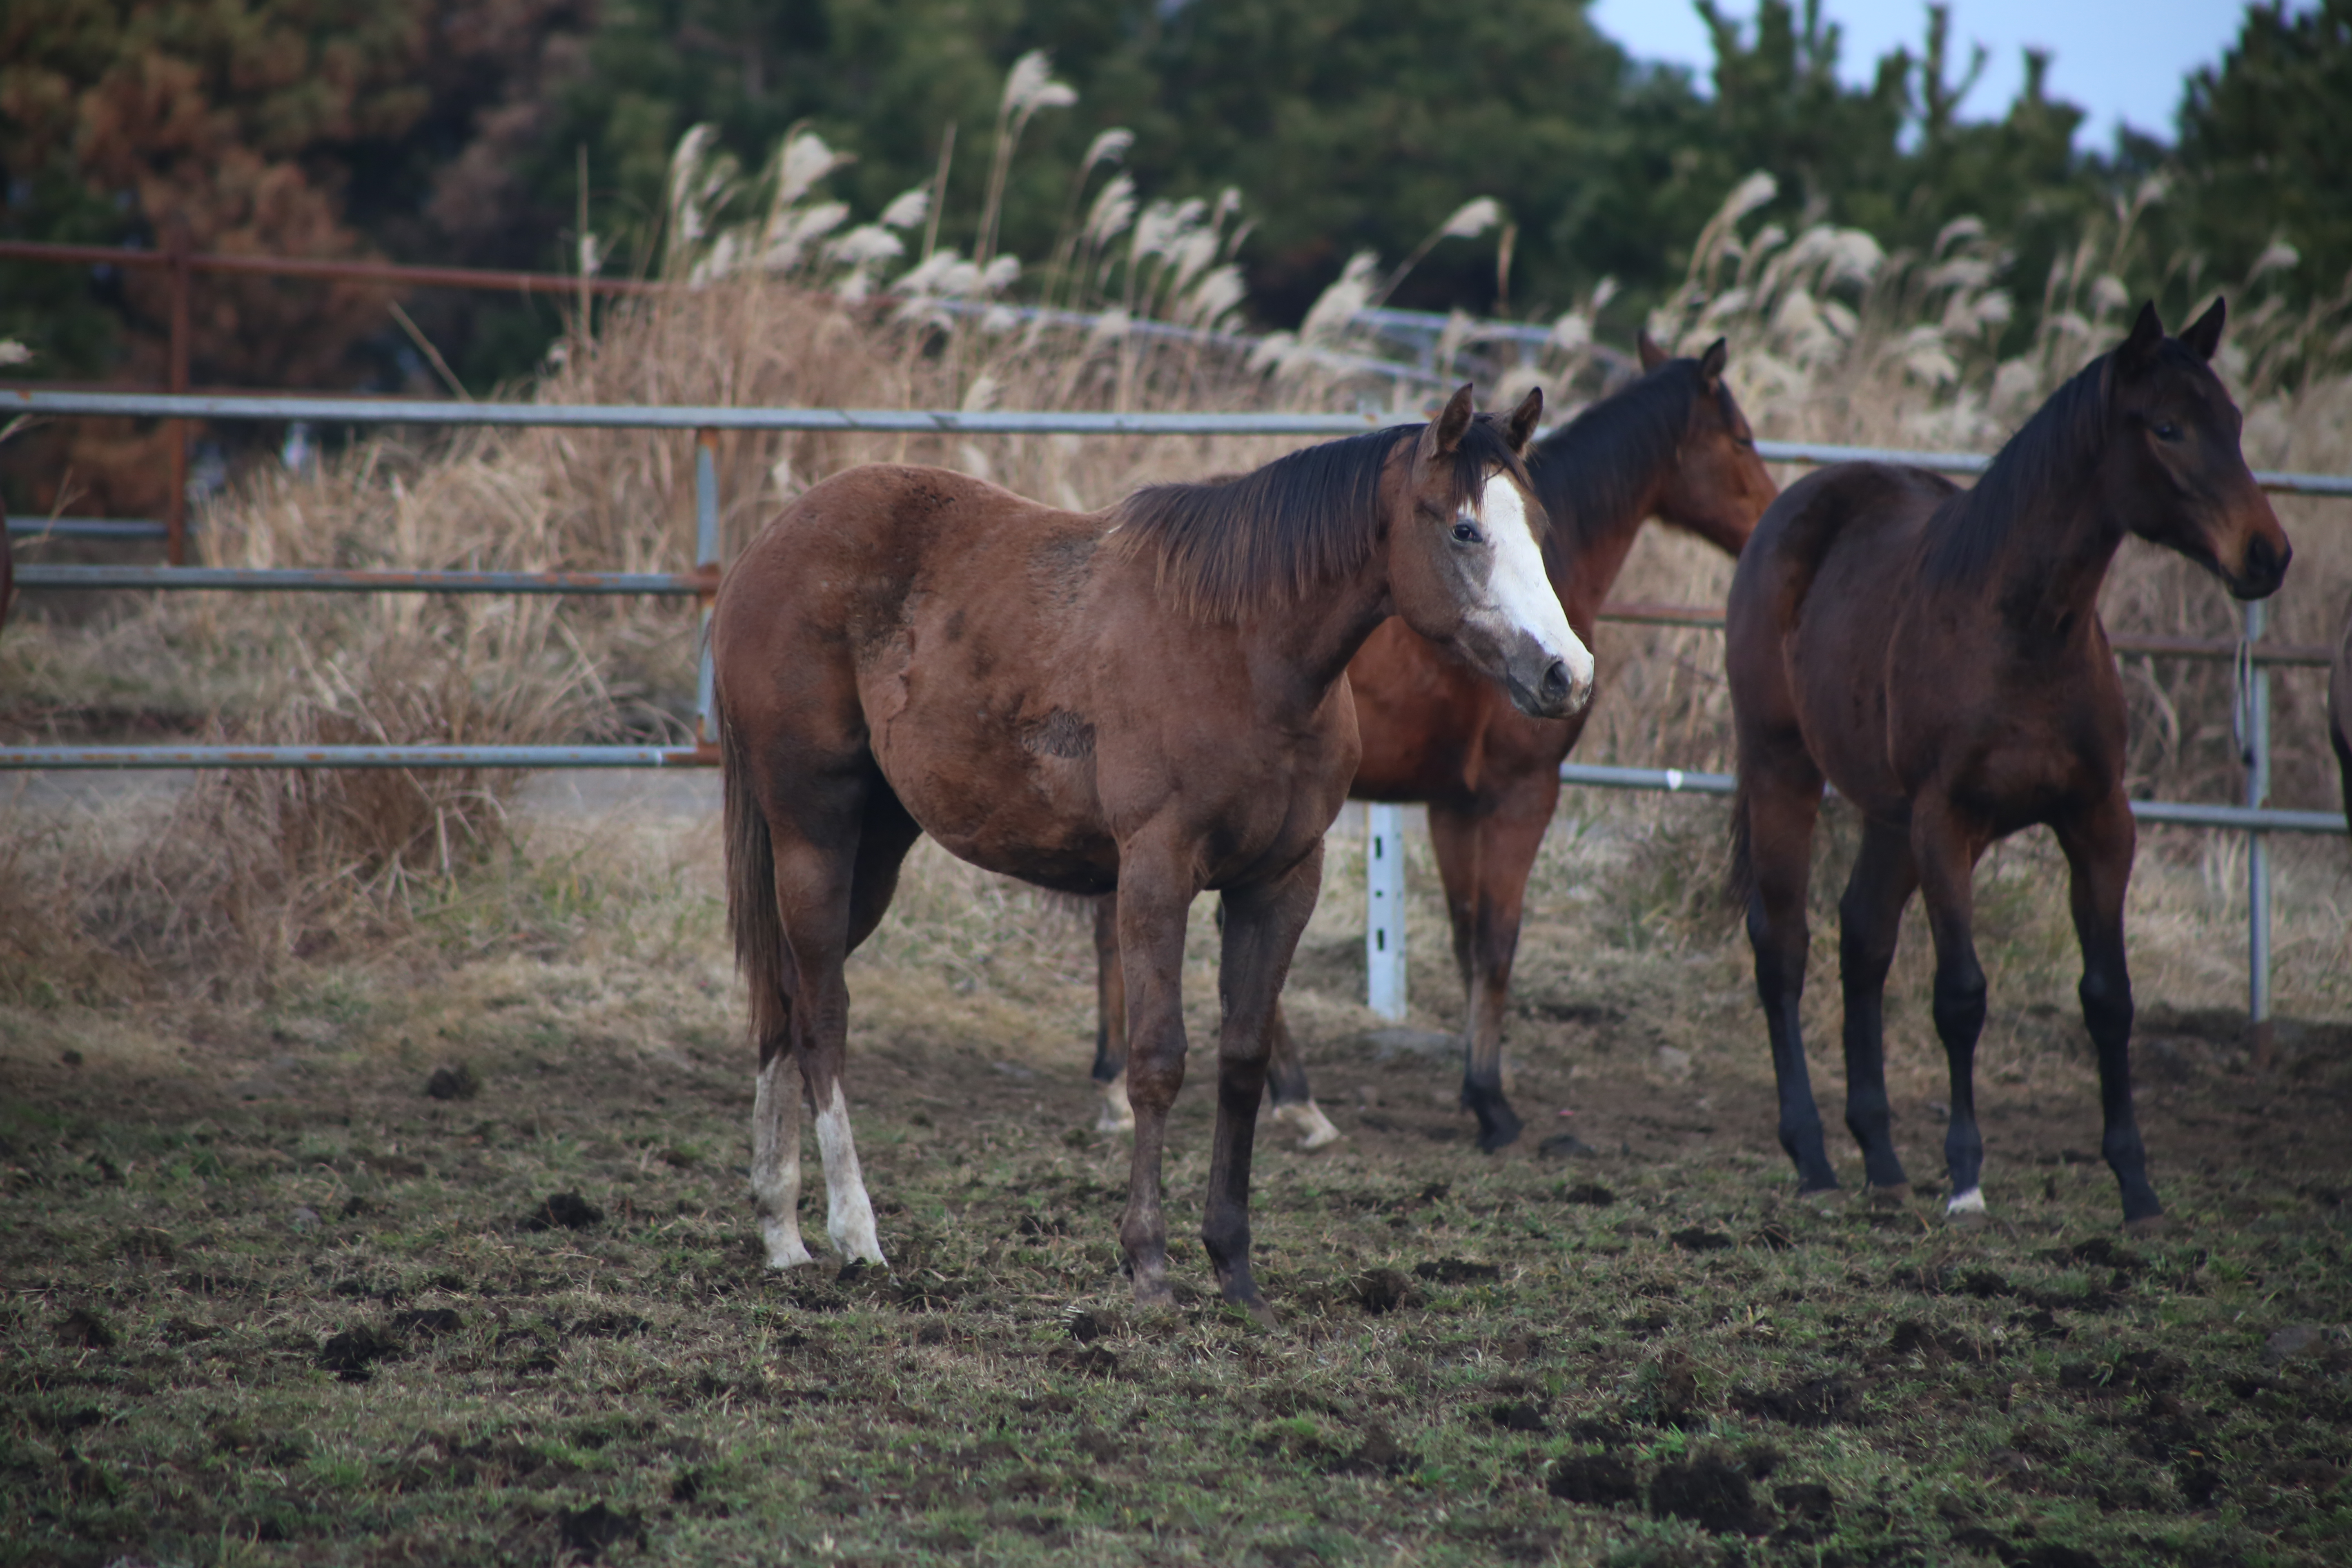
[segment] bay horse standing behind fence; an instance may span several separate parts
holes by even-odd
[[[1246,1193],[1273,1006],[1319,888],[1322,840],[1356,770],[1359,746],[1347,662],[1391,613],[1508,688],[1528,711],[1563,717],[1589,701],[1592,665],[1542,573],[1541,519],[1519,457],[1542,407],[1533,393],[1507,420],[1474,413],[1466,385],[1434,421],[1309,447],[1227,481],[1147,487],[1105,515],[1060,511],[953,471],[877,464],[828,479],[794,501],[737,560],[719,590],[712,635],[723,769],[730,921],[758,1046],[752,1183],[772,1266],[809,1261],[797,1225],[799,1107],[814,1110],[834,1246],[859,1259],[883,1260],[841,1088],[848,1005],[843,963],[886,912],[903,857],[922,832],[971,863],[1068,894],[1117,893],[1137,1131],[1120,1239],[1141,1302],[1170,1300],[1160,1174],[1167,1117],[1185,1070],[1180,982],[1188,908],[1204,889],[1223,895],[1218,1104],[1202,1234],[1224,1296],[1269,1318],[1250,1270]]]
[[[1780,1093],[1779,1134],[1807,1193],[1836,1187],[1806,1068],[1799,1020],[1807,951],[1806,896],[1811,839],[1825,779],[1864,816],[1862,846],[1840,906],[1847,1126],[1861,1145],[1871,1186],[1901,1187],[1883,1067],[1882,998],[1905,905],[1922,891],[1937,952],[1933,1016],[1949,1067],[1948,1214],[1981,1213],[1983,1147],[1973,1100],[1973,1055],[1986,1014],[1986,984],[1972,944],[1972,871],[1990,843],[2033,824],[2052,826],[2070,868],[2072,913],[2084,963],[2079,998],[2099,1065],[2105,1158],[2119,1183],[2126,1224],[2144,1229],[2161,1218],[2132,1108],[2128,1046],[2133,1014],[2122,921],[2136,833],[2123,784],[2126,711],[2096,597],[2126,531],[2174,550],[2214,572],[2240,599],[2266,597],[2282,583],[2291,549],[2240,451],[2241,415],[2210,366],[2225,319],[2221,301],[2174,340],[2149,305],[2123,343],[2074,375],[2005,446],[1972,490],[1920,469],[1860,462],[1821,468],[1792,485],[1769,510],[1743,554],[1727,605],[1727,653],[1738,746],[1733,879],[1744,900]]]
[[[1525,888],[1559,795],[1559,765],[1579,739],[1590,710],[1556,721],[1517,712],[1498,689],[1399,620],[1374,632],[1348,668],[1364,752],[1349,795],[1367,801],[1424,802],[1466,1000],[1462,1105],[1477,1118],[1479,1147],[1492,1152],[1514,1142],[1523,1128],[1502,1087],[1502,1042]],[[1728,345],[1720,338],[1697,357],[1671,358],[1643,332],[1636,343],[1644,375],[1585,410],[1528,453],[1534,490],[1553,523],[1544,563],[1573,632],[1590,647],[1598,614],[1647,518],[1655,516],[1736,556],[1777,489],[1755,450],[1752,431],[1723,378]],[[1127,1126],[1122,1081],[1126,1057],[1110,900],[1095,911],[1100,987],[1095,1079],[1106,1087],[1102,1131]],[[1270,1077],[1276,1119],[1295,1128],[1310,1149],[1339,1136],[1314,1103],[1302,1058],[1277,1008]]]

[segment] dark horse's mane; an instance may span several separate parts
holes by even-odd
[[[1110,513],[1116,539],[1128,551],[1157,550],[1160,592],[1181,612],[1199,619],[1229,623],[1259,609],[1301,601],[1319,585],[1353,571],[1370,557],[1382,530],[1379,494],[1387,464],[1398,447],[1419,439],[1426,426],[1393,426],[1301,449],[1240,476],[1142,487],[1116,506]],[[1451,508],[1476,502],[1487,475],[1503,468],[1528,484],[1528,472],[1510,447],[1496,415],[1475,416],[1454,455]]]
[[[2111,354],[2099,356],[2061,386],[1998,452],[1978,484],[1949,498],[1938,507],[1923,565],[1923,582],[1932,585],[1959,586],[1979,582],[1992,567],[2015,526],[2034,509],[2037,500],[2063,487],[2070,476],[2081,471],[2105,439]]]
[[[1700,391],[1698,362],[1679,357],[1586,407],[1531,449],[1529,465],[1536,492],[1562,537],[1559,543],[1570,557],[1587,531],[1621,519],[1638,503],[1652,479],[1670,462],[1688,427],[1690,405]]]

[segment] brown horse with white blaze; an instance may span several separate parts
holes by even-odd
[[[1492,1152],[1516,1141],[1523,1127],[1502,1086],[1502,1048],[1525,888],[1560,792],[1559,765],[1579,740],[1590,710],[1555,721],[1518,712],[1495,686],[1402,622],[1395,619],[1375,630],[1348,668],[1364,752],[1349,793],[1361,800],[1425,803],[1466,1003],[1461,1102],[1477,1119],[1479,1147]],[[1636,342],[1644,374],[1589,407],[1529,449],[1527,462],[1537,496],[1553,523],[1545,549],[1546,571],[1576,636],[1590,647],[1599,612],[1647,519],[1655,517],[1736,557],[1778,489],[1756,451],[1752,431],[1724,378],[1728,344],[1720,338],[1695,357],[1671,357],[1643,332]],[[1106,1086],[1102,1131],[1126,1125],[1118,1077],[1126,1060],[1108,905],[1097,910],[1101,1005],[1094,1077]],[[1315,1104],[1297,1044],[1277,1010],[1270,1080],[1276,1119],[1298,1130],[1307,1149],[1339,1136]]]
[[[1187,909],[1202,889],[1223,895],[1218,1102],[1202,1237],[1225,1297],[1268,1319],[1248,1262],[1247,1181],[1275,1002],[1319,887],[1322,838],[1356,770],[1359,748],[1347,662],[1391,613],[1508,688],[1528,710],[1559,717],[1589,701],[1591,664],[1541,572],[1541,517],[1519,456],[1541,410],[1534,394],[1507,420],[1475,413],[1465,386],[1434,421],[1310,447],[1226,481],[1149,487],[1102,515],[1060,511],[952,471],[877,464],[834,477],[796,500],[735,562],[719,591],[712,635],[723,764],[730,918],[757,1047],[752,1183],[772,1266],[808,1261],[797,1224],[799,1107],[814,1110],[834,1246],[859,1259],[883,1260],[841,1087],[848,1002],[843,963],[887,910],[903,857],[922,832],[971,863],[1059,891],[1094,896],[1115,889],[1137,1131],[1120,1238],[1140,1302],[1171,1300],[1160,1177],[1168,1114],[1183,1076],[1186,1041],[1179,988]]]
[[[1915,889],[1923,895],[1936,949],[1933,1016],[1949,1068],[1948,1214],[1981,1214],[1983,1148],[1973,1098],[1973,1055],[1986,1013],[1986,984],[1972,941],[1972,871],[1990,843],[2034,824],[2050,826],[2070,867],[2072,912],[2084,963],[2079,998],[2099,1064],[2105,1158],[2118,1181],[2126,1225],[2147,1228],[2161,1217],[2132,1106],[2128,1046],[2133,1010],[2122,925],[2136,833],[2123,783],[2126,710],[2096,597],[2126,532],[2174,550],[2214,572],[2240,599],[2268,596],[2283,581],[2291,549],[2240,451],[2241,415],[2210,366],[2225,320],[2221,301],[2175,339],[2147,306],[2125,342],[2076,374],[2007,443],[1972,490],[1920,469],[1853,462],[1816,470],[1782,492],[1744,552],[1727,605],[1727,657],[1738,746],[1734,880],[1743,897],[1780,1093],[1779,1135],[1807,1192],[1836,1187],[1807,1073],[1799,1019],[1808,942],[1805,909],[1811,838],[1825,781],[1863,814],[1863,843],[1840,907],[1848,1123],[1874,1189],[1902,1186],[1883,1068],[1882,998],[1903,910]]]

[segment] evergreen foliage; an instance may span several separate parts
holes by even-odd
[[[1958,47],[1945,6],[1927,6],[1922,47],[1887,54],[1863,87],[1839,80],[1841,35],[1815,0],[1764,0],[1748,25],[1699,0],[1717,55],[1708,93],[1685,71],[1637,62],[1593,26],[1583,0],[16,0],[0,15],[0,236],[154,246],[181,225],[197,247],[556,269],[577,264],[583,208],[607,271],[650,271],[659,265],[672,153],[690,125],[713,124],[719,146],[754,168],[798,125],[854,157],[826,182],[859,222],[935,176],[954,134],[935,242],[971,254],[981,239],[1006,68],[1040,47],[1077,101],[1035,115],[1005,174],[996,251],[1043,261],[1108,165],[1086,161],[1101,132],[1131,130],[1125,164],[1142,200],[1238,191],[1253,231],[1240,253],[1256,319],[1293,325],[1357,250],[1405,257],[1475,195],[1499,203],[1501,222],[1476,239],[1438,243],[1403,281],[1394,304],[1552,315],[1615,279],[1620,329],[1679,282],[1706,219],[1751,171],[1775,176],[1774,219],[1791,229],[1820,220],[1866,230],[1889,247],[1926,250],[1955,218],[1979,218],[2000,242],[2023,333],[2046,279],[2093,223],[2130,205],[2152,173],[2169,179],[2145,254],[2202,257],[2207,278],[2235,278],[2281,238],[2301,254],[2296,288],[2332,295],[2352,258],[2352,0],[2250,10],[2236,47],[2186,84],[2177,149],[2129,135],[2109,154],[2075,145],[2083,111],[2046,94],[2046,58],[2029,56],[2024,89],[1997,119],[1963,119],[1985,55]],[[197,381],[343,385],[423,374],[377,291],[208,279],[196,328]],[[0,268],[0,334],[24,339],[47,375],[161,374],[162,278],[18,265]],[[532,366],[555,326],[552,307],[437,293],[409,301],[424,330],[478,388]]]

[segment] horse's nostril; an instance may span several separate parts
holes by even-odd
[[[1540,682],[1539,692],[1542,700],[1548,703],[1556,703],[1565,699],[1572,688],[1572,680],[1563,660],[1554,658],[1545,669]]]

